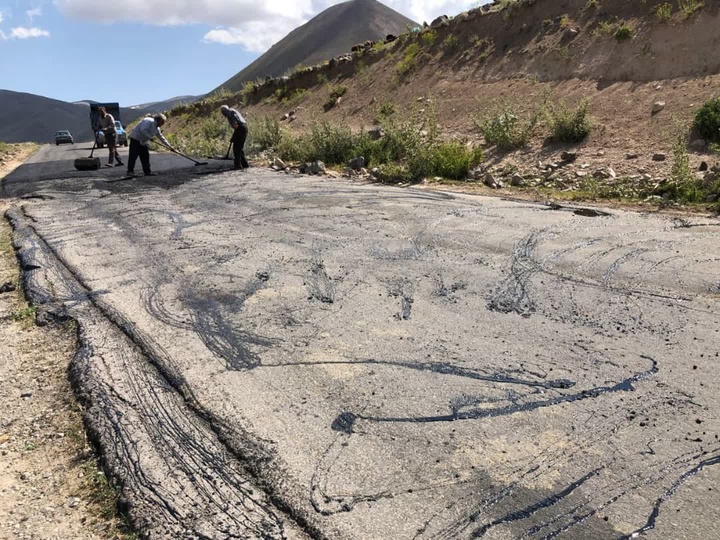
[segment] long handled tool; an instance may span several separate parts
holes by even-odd
[[[171,147],[166,145],[159,141],[155,141],[159,144],[163,146],[172,152],[191,161],[195,162],[195,166],[207,165],[209,163],[205,162],[201,162],[197,160],[178,151]]]
[[[233,145],[233,142],[231,141],[226,154],[225,156],[206,156],[210,159],[217,160],[234,160],[234,157],[230,157],[230,153]]]

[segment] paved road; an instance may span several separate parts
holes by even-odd
[[[45,145],[21,167],[3,179],[1,196],[19,196],[37,191],[43,188],[44,183],[59,179],[70,179],[78,181],[82,179],[114,179],[122,177],[126,174],[127,167],[106,167],[108,155],[107,149],[95,149],[93,155],[100,158],[103,166],[100,171],[77,171],[74,167],[74,159],[82,157],[89,157],[93,148],[92,142],[78,143],[71,145]],[[174,171],[185,170],[189,167],[195,167],[191,161],[170,153],[151,154],[151,165],[154,171],[162,174]],[[200,162],[210,162],[205,166],[197,167],[194,172],[201,172],[221,168],[228,168],[232,161],[220,161],[197,158]],[[123,161],[127,162],[127,148],[120,147],[119,152]],[[134,171],[142,176],[142,167],[138,161]]]
[[[199,175],[188,169],[146,181],[112,182],[99,178],[23,181],[23,192],[33,197],[11,213],[30,291],[47,317],[69,314],[80,321],[82,346],[72,376],[88,408],[89,425],[115,474],[123,479],[133,518],[154,538],[513,539],[718,539],[720,514],[720,399],[719,220],[608,211],[607,215],[586,210],[250,170]],[[19,170],[10,186],[16,191],[25,171]]]

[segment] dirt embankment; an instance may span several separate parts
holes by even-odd
[[[717,96],[720,85],[720,55],[716,54],[719,38],[716,30],[720,25],[720,0],[706,0],[695,12],[682,12],[677,1],[654,0],[633,2],[625,0],[529,0],[500,9],[500,5],[485,6],[460,15],[421,33],[408,35],[377,50],[353,55],[351,59],[304,71],[286,80],[276,79],[259,86],[254,93],[228,100],[243,107],[251,122],[266,116],[278,118],[294,110],[294,121],[286,126],[293,131],[307,130],[318,119],[362,129],[375,124],[382,106],[391,102],[398,116],[431,106],[446,137],[484,144],[476,121],[503,106],[526,118],[548,103],[574,105],[587,99],[593,129],[587,140],[572,147],[579,152],[578,169],[569,170],[569,176],[610,166],[618,176],[649,176],[654,181],[668,177],[672,160],[653,161],[654,154],[671,151],[670,133],[678,122],[688,124],[702,103]],[[547,143],[548,131],[540,125],[526,148],[498,156],[490,152],[491,162],[497,166],[509,165],[527,175],[543,173],[537,162],[559,161],[559,154],[569,146]],[[213,107],[198,106],[170,120],[168,130],[187,127],[203,117],[217,113]],[[691,146],[691,165],[695,168],[704,160],[711,166],[720,158],[707,146]],[[326,110],[330,90],[336,85],[346,86],[347,92],[336,106]],[[658,15],[658,8],[666,4],[671,8],[669,18]],[[652,113],[656,102],[664,103],[662,110]],[[411,68],[401,76],[404,60]]]

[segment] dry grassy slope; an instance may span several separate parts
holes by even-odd
[[[588,98],[595,128],[589,140],[580,145],[582,159],[591,165],[612,165],[619,174],[635,174],[640,168],[659,175],[669,166],[651,161],[654,151],[669,149],[668,134],[675,118],[688,121],[701,103],[717,94],[720,83],[720,57],[717,53],[720,22],[720,0],[705,0],[705,7],[687,21],[677,13],[677,1],[671,1],[675,15],[670,22],[660,23],[653,13],[661,1],[600,0],[598,8],[586,8],[588,0],[536,0],[533,4],[519,6],[507,11],[483,13],[478,9],[455,18],[447,27],[438,28],[434,46],[424,47],[418,57],[418,69],[398,83],[395,69],[410,42],[397,45],[386,54],[358,59],[365,66],[349,77],[333,77],[333,71],[327,72],[330,84],[343,84],[349,88],[340,105],[326,113],[322,111],[329,94],[326,85],[313,86],[297,103],[281,104],[261,100],[245,109],[251,120],[267,115],[278,117],[289,109],[298,109],[298,120],[291,125],[293,130],[304,129],[319,119],[348,123],[356,128],[373,124],[379,105],[387,99],[404,109],[427,107],[417,99],[430,97],[446,135],[479,139],[472,120],[500,102],[511,103],[517,111],[533,111],[547,98],[573,104]],[[557,154],[562,148],[557,145],[544,146],[541,131],[531,145],[508,158],[527,163]],[[633,39],[621,42],[599,30],[601,22],[617,25],[624,21],[633,28]],[[654,101],[666,101],[667,108],[653,117],[650,110]],[[449,34],[459,40],[453,49],[443,43]],[[625,153],[638,151],[639,160],[625,161]],[[567,35],[570,27],[580,30],[574,39]]]

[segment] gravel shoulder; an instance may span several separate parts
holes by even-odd
[[[123,519],[116,516],[117,494],[98,467],[93,451],[86,438],[82,422],[82,411],[74,397],[66,372],[77,347],[76,328],[73,322],[41,327],[35,325],[35,309],[29,307],[23,296],[18,267],[11,241],[11,228],[3,218],[0,222],[0,292],[0,322],[0,464],[0,539],[101,539],[128,540],[134,538]],[[29,146],[0,167],[0,178],[22,162],[32,150]],[[0,201],[0,214],[4,214],[13,201]]]

